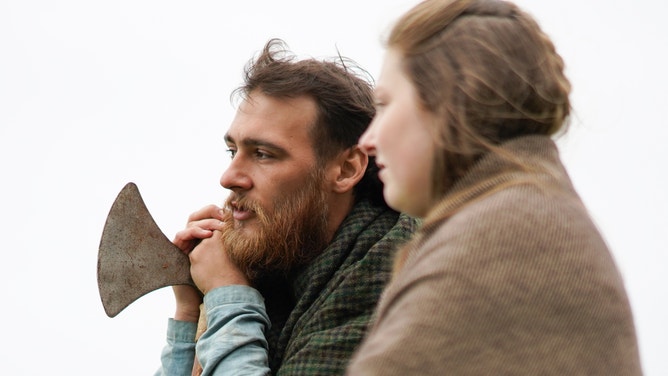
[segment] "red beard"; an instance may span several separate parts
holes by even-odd
[[[268,213],[258,203],[232,192],[227,200],[224,208],[228,216],[226,220],[227,225],[223,231],[223,244],[231,259],[246,275],[252,281],[256,281],[261,277],[280,274],[285,275],[292,269],[306,264],[324,249],[327,243],[327,202],[325,193],[322,187],[322,178],[317,174],[309,177],[306,184],[296,192],[274,198],[274,212]],[[231,202],[236,202],[237,208],[255,212],[258,230],[251,235],[240,230],[244,223],[237,223],[232,217]]]

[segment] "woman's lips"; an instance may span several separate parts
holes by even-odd
[[[385,166],[382,164],[377,163],[378,171],[378,177],[382,182],[383,180],[383,174],[385,170]]]

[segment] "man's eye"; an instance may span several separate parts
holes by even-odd
[[[234,149],[229,148],[225,151],[229,154],[230,158],[234,158],[236,154],[237,151]]]
[[[268,153],[262,150],[257,150],[256,149],[255,154],[258,159],[266,159],[271,158],[271,155]]]

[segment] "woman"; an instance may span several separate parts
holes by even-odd
[[[377,115],[359,143],[370,154],[376,157],[387,203],[395,209],[424,219],[420,233],[400,252],[395,264],[395,273],[378,306],[376,321],[347,370],[352,375],[534,374],[641,375],[637,343],[632,314],[623,283],[606,244],[573,187],[551,137],[564,130],[569,112],[570,83],[564,75],[564,65],[554,46],[532,18],[510,2],[494,0],[425,0],[402,16],[389,35],[385,60],[376,88]]]

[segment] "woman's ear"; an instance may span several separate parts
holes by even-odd
[[[333,161],[334,165],[331,170],[334,175],[333,179],[331,180],[333,185],[333,191],[337,193],[344,193],[352,190],[357,185],[364,175],[365,172],[368,165],[368,155],[362,151],[358,145],[354,145],[344,151]]]

